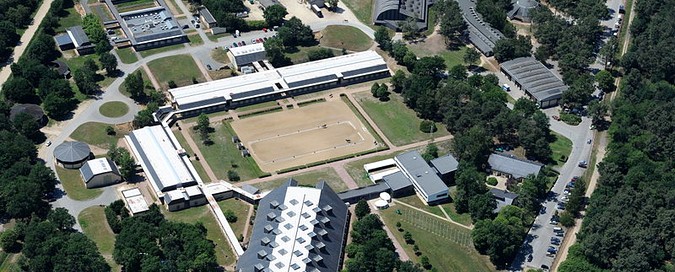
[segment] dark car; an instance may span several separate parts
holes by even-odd
[[[232,45],[233,47],[237,47],[238,46],[236,42],[233,42]]]
[[[533,256],[531,253],[529,256],[528,254],[527,261],[527,262],[531,262],[533,260]]]
[[[212,70],[212,66],[209,64],[206,65],[206,66],[208,70]]]
[[[244,45],[246,45],[245,41],[240,42]]]
[[[549,266],[545,265],[542,264],[540,267],[542,269],[546,270],[550,269]]]

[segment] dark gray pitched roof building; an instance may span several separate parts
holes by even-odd
[[[563,92],[567,91],[569,87],[565,85],[563,81],[555,75],[539,61],[532,57],[523,57],[501,63],[500,67],[501,71],[505,73],[507,77],[515,82],[517,86],[527,93],[531,97],[535,99],[541,108],[546,108],[556,106],[562,98]]]
[[[380,24],[395,29],[399,28],[398,24],[401,22],[405,22],[408,18],[414,18],[420,30],[427,28],[428,9],[433,2],[432,0],[375,0],[373,18],[375,24]]]
[[[97,175],[108,173],[112,173],[118,176],[120,175],[119,171],[116,165],[113,161],[108,158],[101,158],[99,159],[92,160],[83,165],[80,169],[82,176],[86,183]]]
[[[215,25],[217,22],[216,20],[210,12],[206,7],[204,7],[199,9],[199,13],[200,15],[207,24],[211,25]]]
[[[91,44],[89,39],[87,35],[84,31],[82,27],[82,26],[77,25],[79,26],[74,26],[67,29],[66,31],[76,47],[81,47],[86,46]]]
[[[428,203],[440,201],[448,198],[448,188],[436,173],[422,157],[418,151],[411,151],[396,156],[394,159],[404,175],[409,179],[416,190],[424,199]]]
[[[494,197],[497,203],[497,208],[496,206],[495,212],[499,212],[503,207],[508,205],[512,205],[514,200],[518,197],[518,195],[509,191],[493,188],[489,190],[491,191],[490,192]]]
[[[521,159],[515,157],[502,154],[493,153],[489,156],[488,161],[492,171],[494,171],[510,175],[514,178],[523,178],[528,175],[532,174],[536,176],[540,171],[543,165],[543,164],[537,162]]]
[[[35,104],[15,104],[10,110],[10,120],[14,121],[14,120],[18,115],[23,113],[27,114],[37,121],[39,125],[43,125],[47,123],[47,119],[44,112],[40,106]]]
[[[347,207],[333,190],[323,181],[319,182],[315,188],[298,186],[297,180],[291,180],[271,192],[260,200],[249,246],[237,262],[236,271],[339,271],[342,260],[348,225],[349,213]]]
[[[54,151],[54,156],[59,162],[64,163],[76,163],[81,162],[88,159],[91,152],[90,148],[87,144],[80,142],[74,142],[66,141],[56,147]]]
[[[539,6],[538,2],[534,0],[515,0],[512,5],[512,10],[508,12],[509,19],[517,19],[524,22],[530,22],[531,20],[530,11],[535,8]]]
[[[483,20],[475,9],[476,3],[472,0],[456,0],[458,3],[462,11],[464,20],[467,24],[468,28],[470,42],[481,52],[487,56],[493,55],[493,49],[496,42],[505,36],[498,30],[491,27],[488,23]]]

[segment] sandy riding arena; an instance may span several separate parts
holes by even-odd
[[[287,168],[369,150],[377,147],[374,137],[369,133],[367,129],[344,102],[339,100],[309,105],[305,107],[247,118],[235,121],[230,124],[263,171],[272,172]]]

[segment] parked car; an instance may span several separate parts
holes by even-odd
[[[257,40],[255,39],[251,39],[251,43],[254,44],[258,43],[257,42]]]
[[[246,45],[245,41],[240,42],[244,45]]]
[[[206,66],[208,70],[212,70],[212,66],[209,64],[206,65]]]
[[[527,258],[527,262],[531,262],[533,259],[533,255],[531,254],[529,254]]]
[[[557,240],[551,240],[551,244],[554,245],[560,245],[561,243],[559,239]]]
[[[48,147],[53,143],[49,140],[48,139],[45,143],[45,146]]]
[[[243,46],[244,45],[243,42],[238,42],[237,45],[239,46]]]
[[[549,266],[545,265],[542,264],[540,267],[541,269],[548,270],[550,269]]]
[[[269,30],[266,28],[262,28],[263,32],[267,32]]]
[[[262,43],[265,41],[261,38],[259,38],[257,39],[258,43]]]
[[[557,121],[561,120],[560,119],[560,117],[556,115],[553,115],[552,118]]]
[[[583,160],[579,162],[578,166],[582,168],[587,168],[588,164],[587,161]]]

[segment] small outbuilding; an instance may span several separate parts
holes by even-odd
[[[80,172],[86,186],[86,188],[95,188],[102,187],[110,185],[115,184],[121,181],[121,176],[119,172],[118,168],[114,162],[108,158],[98,158],[100,159],[89,160],[80,168]]]
[[[496,200],[497,206],[494,212],[498,212],[504,207],[508,205],[512,205],[514,201],[518,196],[517,194],[504,190],[493,188],[494,189],[490,189],[490,193],[494,196],[495,200]]]
[[[57,163],[61,164],[64,168],[73,169],[79,168],[85,164],[87,160],[91,157],[91,152],[90,148],[87,144],[80,142],[74,142],[66,141],[56,147],[53,154],[55,159],[56,159]]]
[[[26,114],[33,118],[37,122],[39,126],[43,126],[47,124],[47,119],[43,110],[39,105],[33,104],[15,104],[10,110],[10,121],[14,121],[17,116],[21,114]]]
[[[430,163],[434,169],[445,183],[448,184],[454,182],[454,174],[458,167],[459,163],[451,154],[447,154],[447,155],[436,158],[430,161]]]
[[[206,7],[203,7],[199,9],[199,16],[200,20],[204,26],[207,26],[204,28],[209,28],[217,26],[217,21]]]
[[[50,63],[50,67],[52,68],[59,73],[59,75],[67,79],[68,78],[70,77],[70,70],[68,66],[65,62],[57,60]]]

